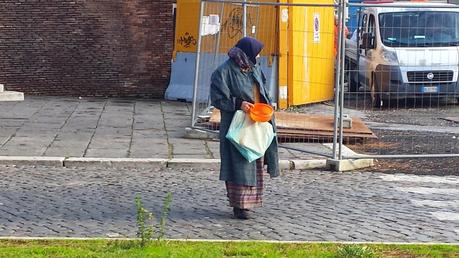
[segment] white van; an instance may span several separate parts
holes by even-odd
[[[346,62],[349,73],[349,91],[357,91],[361,85],[371,91],[373,106],[381,106],[393,100],[422,97],[450,97],[459,98],[458,74],[459,68],[459,10],[456,5],[441,4],[450,8],[434,8],[433,4],[412,2],[396,5],[407,5],[407,7],[384,7],[388,4],[381,4],[377,7],[365,8],[361,14],[359,28],[351,39],[346,39]]]

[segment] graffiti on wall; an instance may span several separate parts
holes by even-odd
[[[243,34],[243,9],[242,7],[239,7],[232,9],[228,17],[225,17],[225,18],[222,25],[222,31],[226,32],[228,37],[228,38],[232,39],[239,35],[240,36],[244,35]],[[250,13],[247,13],[247,23],[248,27],[252,27],[254,24],[251,17]]]
[[[188,48],[192,46],[196,46],[197,42],[196,38],[188,32],[184,32],[186,33],[178,39],[177,42],[179,44],[186,48]]]

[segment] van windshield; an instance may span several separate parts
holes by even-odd
[[[459,46],[459,12],[425,11],[412,11],[406,12],[383,13],[379,15],[379,23],[382,43],[387,46],[392,47],[419,47],[432,46],[436,47],[455,46]]]

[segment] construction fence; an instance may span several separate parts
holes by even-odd
[[[228,59],[227,52],[244,35],[259,39],[265,46],[261,54],[260,65],[267,78],[266,86],[275,101],[278,136],[282,146],[300,152],[309,152],[304,144],[312,142],[329,143],[333,146],[330,152],[314,153],[333,159],[393,158],[444,158],[457,160],[459,156],[459,109],[457,104],[459,100],[459,8],[452,5],[417,3],[367,4],[342,2],[338,3],[329,0],[276,2],[268,1],[230,1],[204,0],[199,3],[199,36],[196,40],[196,65],[193,95],[192,126],[204,130],[218,130],[219,114],[210,104],[210,76],[217,67]],[[346,154],[344,144],[360,154]]]

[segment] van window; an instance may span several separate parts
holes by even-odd
[[[379,15],[381,40],[384,45],[392,47],[419,47],[430,46],[434,47],[459,46],[459,12],[435,11],[412,11],[406,12],[383,13]]]
[[[370,15],[369,19],[368,28],[368,33],[372,35],[373,36],[375,36],[375,29],[376,31],[375,25],[376,27],[375,23],[375,19],[374,15]]]
[[[361,19],[360,32],[361,34],[367,31],[367,23],[368,15],[366,14],[364,14]]]
[[[374,47],[376,47],[376,26],[375,17],[372,13],[369,17],[368,28],[368,33],[372,38],[372,42],[373,40]]]

